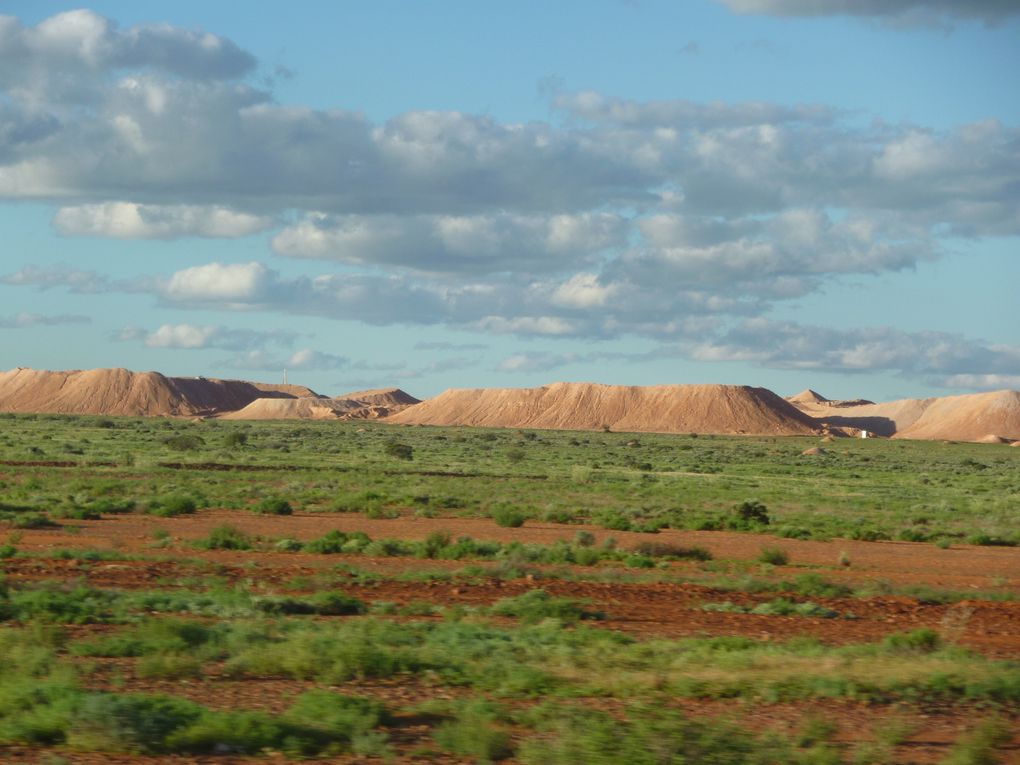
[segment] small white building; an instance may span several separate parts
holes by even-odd
[[[872,437],[871,433],[869,431],[865,430],[861,430],[860,433],[860,438],[864,439]]]

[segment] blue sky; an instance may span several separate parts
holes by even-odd
[[[450,387],[539,384],[561,379],[636,384],[719,382],[765,385],[785,395],[809,386],[835,398],[937,395],[1020,386],[1020,323],[1015,316],[1020,272],[1020,104],[1013,73],[1020,70],[1020,4],[998,0],[714,0],[603,2],[246,2],[243,13],[222,2],[96,2],[87,9],[37,0],[0,4],[0,369],[117,367],[276,381],[282,374],[326,393],[395,384],[423,397]]]

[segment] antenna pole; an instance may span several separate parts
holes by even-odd
[[[286,368],[284,368],[283,373],[283,384],[286,385],[287,383],[287,372]]]

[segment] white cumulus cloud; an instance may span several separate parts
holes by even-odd
[[[263,230],[275,224],[273,219],[241,212],[218,206],[174,205],[146,205],[128,202],[105,202],[105,203],[70,206],[59,209],[54,218],[54,225],[63,235],[96,236],[121,239],[172,239],[189,236],[229,238],[246,236]]]

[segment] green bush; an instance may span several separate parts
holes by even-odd
[[[298,540],[291,538],[284,538],[277,541],[273,546],[275,551],[284,553],[299,552],[304,549],[304,544]]]
[[[108,751],[123,751],[150,754],[168,752],[167,738],[172,734],[195,723],[203,716],[204,708],[192,702],[167,696],[92,694],[85,697],[72,722],[69,738],[72,747]]]
[[[775,566],[786,566],[789,562],[789,556],[787,552],[779,548],[762,548],[758,560],[759,562]]]
[[[887,651],[895,653],[932,653],[942,648],[942,640],[938,633],[928,627],[905,633],[897,633],[889,635],[883,640],[882,645]]]
[[[631,763],[644,765],[682,763],[693,765],[772,765],[779,763],[838,762],[834,759],[809,759],[809,751],[797,752],[772,736],[758,736],[734,725],[716,720],[690,720],[675,710],[631,707],[627,719],[619,720],[603,712],[571,708],[546,713],[545,734],[531,737],[522,743],[517,758],[524,765],[615,765]]]
[[[195,545],[201,549],[212,550],[252,550],[252,538],[241,530],[228,524],[215,527],[205,539],[196,541]]]
[[[60,527],[60,524],[44,514],[38,513],[27,513],[16,516],[11,526],[16,529],[27,529],[25,530]]]
[[[413,460],[413,447],[407,444],[394,441],[388,441],[384,448],[385,454],[391,457],[406,460]]]
[[[265,498],[254,507],[255,512],[260,514],[277,515],[292,515],[293,509],[287,501],[281,498]]]
[[[581,603],[572,599],[551,597],[545,590],[535,589],[518,596],[501,599],[490,607],[489,612],[495,616],[515,617],[526,623],[533,623],[546,618],[555,618],[564,621],[577,621],[587,616]]]
[[[248,441],[248,434],[244,432],[234,431],[235,432],[228,433],[225,438],[225,445],[229,447],[240,447],[246,445]]]
[[[510,507],[499,507],[494,510],[492,514],[493,519],[498,526],[502,527],[517,528],[523,526],[528,517],[520,511]]]
[[[686,547],[667,542],[653,541],[643,541],[634,546],[634,552],[650,557],[657,558],[657,557],[708,561],[713,559],[712,553],[703,547]]]
[[[498,725],[498,717],[492,703],[477,700],[461,706],[454,719],[443,723],[435,730],[434,737],[438,745],[444,750],[463,757],[471,757],[480,763],[488,763],[510,757],[513,752],[509,733]]]
[[[193,498],[185,495],[175,494],[173,495],[167,495],[150,502],[147,509],[148,513],[160,517],[173,517],[186,514],[193,514],[197,508],[197,503]]]
[[[257,601],[257,607],[264,613],[283,614],[348,615],[362,614],[367,611],[367,606],[363,601],[340,592],[330,591],[322,591],[304,599],[289,597],[264,598]]]
[[[20,621],[37,620],[68,624],[99,623],[109,621],[114,618],[114,608],[115,596],[110,593],[85,586],[65,587],[57,585],[44,585],[10,592],[6,597],[8,617]],[[0,597],[0,605],[6,600]]]
[[[384,707],[379,701],[370,698],[350,696],[322,690],[313,690],[301,694],[286,714],[286,718],[293,722],[328,733],[332,738],[350,742],[364,735],[385,721],[387,717]]]
[[[741,525],[769,525],[771,521],[767,507],[761,502],[754,500],[749,500],[741,503],[734,508],[734,513],[739,520]]]
[[[200,436],[187,434],[172,435],[164,438],[164,444],[171,449],[178,451],[194,451],[198,450],[205,445],[205,441]]]

